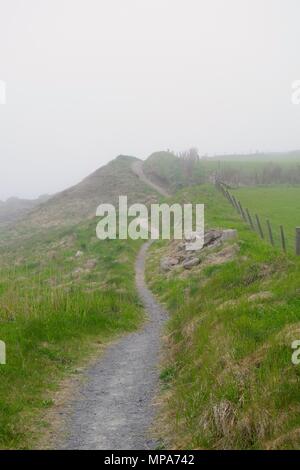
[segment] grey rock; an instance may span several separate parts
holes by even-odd
[[[160,263],[160,267],[163,272],[165,272],[170,271],[172,267],[177,265],[179,264],[179,260],[177,258],[167,257],[168,258],[163,258]]]
[[[181,265],[186,269],[190,269],[195,266],[199,264],[200,263],[200,259],[195,257],[192,258],[187,260]]]
[[[207,246],[214,242],[216,240],[221,238],[223,231],[219,230],[210,230],[206,232],[205,231],[204,240],[204,246]]]

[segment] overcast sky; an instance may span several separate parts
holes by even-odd
[[[291,105],[291,83],[300,77],[300,0],[0,0],[0,79],[7,83],[7,104],[0,106],[0,200],[11,196],[34,197],[42,193],[53,193],[73,184],[120,153],[146,158],[152,151],[169,148],[178,151],[195,145],[202,154],[294,149],[300,147],[300,106]]]

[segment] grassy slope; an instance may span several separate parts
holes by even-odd
[[[300,225],[300,186],[285,186],[277,185],[279,186],[256,187],[242,188],[230,191],[242,203],[243,207],[248,208],[253,214],[258,213],[263,222],[265,234],[267,231],[265,222],[266,218],[270,220],[273,227],[275,241],[280,246],[279,229],[280,224],[284,226],[289,249],[294,251],[295,245],[295,228]]]
[[[299,448],[300,442],[299,385],[300,367],[291,364],[291,341],[300,338],[300,316],[299,303],[300,264],[298,259],[283,256],[280,252],[261,241],[239,218],[228,203],[213,187],[204,186],[184,191],[177,195],[177,201],[205,202],[206,206],[206,222],[209,227],[237,228],[239,233],[238,245],[240,250],[237,259],[222,265],[192,270],[188,277],[162,275],[159,270],[159,262],[165,250],[165,244],[160,242],[153,246],[152,255],[148,263],[148,280],[153,290],[167,306],[171,313],[166,340],[164,369],[161,376],[164,384],[159,432],[167,447],[184,448],[229,448],[242,449],[265,448]],[[273,298],[250,301],[249,296],[266,291],[272,292]]]
[[[126,156],[119,156],[87,177],[78,184],[59,193],[52,197],[45,203],[37,207],[21,221],[16,225],[19,233],[22,229],[25,233],[29,227],[42,228],[70,226],[80,222],[88,218],[94,217],[99,204],[106,203],[117,204],[120,195],[127,195],[129,204],[136,202],[147,202],[153,198],[153,189],[149,188],[132,172],[131,167],[137,158]]]
[[[0,367],[0,448],[31,448],[46,424],[40,421],[41,412],[52,405],[51,397],[63,376],[73,372],[76,364],[89,353],[95,350],[95,344],[105,342],[118,334],[135,329],[142,319],[142,311],[134,288],[134,260],[141,242],[119,241],[100,242],[95,235],[96,219],[77,226],[38,234],[28,239],[20,239],[19,244],[12,244],[7,254],[7,248],[1,248],[0,297],[0,339],[7,343],[7,365]],[[79,249],[83,252],[80,257],[74,256]]]
[[[0,339],[7,343],[7,365],[0,367],[0,448],[31,448],[48,423],[40,422],[41,411],[52,405],[51,398],[62,377],[73,372],[74,367],[103,343],[117,335],[137,328],[143,317],[142,309],[136,295],[134,281],[134,263],[141,241],[98,241],[95,231],[97,222],[94,215],[99,204],[105,202],[116,203],[119,195],[127,194],[129,203],[154,201],[158,196],[134,175],[130,167],[136,158],[120,156],[85,179],[77,185],[58,194],[32,212],[21,222],[0,234]],[[81,256],[75,257],[78,250],[83,251]]]

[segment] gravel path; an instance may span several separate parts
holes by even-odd
[[[143,245],[136,262],[136,284],[141,299],[145,307],[148,318],[142,329],[137,332],[127,335],[117,342],[107,348],[103,356],[87,372],[87,380],[80,393],[79,399],[72,405],[72,411],[69,421],[69,436],[63,448],[68,449],[138,450],[143,449],[155,449],[156,443],[151,439],[150,430],[155,412],[153,401],[158,381],[158,367],[160,343],[160,335],[163,323],[166,318],[166,314],[146,286],[144,279],[144,268],[146,252],[151,242]]]
[[[170,196],[169,192],[157,184],[150,180],[148,178],[145,174],[143,170],[143,161],[137,161],[133,163],[132,168],[133,173],[135,173],[141,180],[142,181],[154,189],[162,195],[166,197]]]

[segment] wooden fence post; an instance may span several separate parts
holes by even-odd
[[[230,195],[229,191],[227,191],[229,201],[233,207],[235,207],[234,204],[231,194]]]
[[[299,256],[300,256],[300,227],[297,227],[296,230],[296,255]]]
[[[236,209],[239,214],[240,212],[240,210],[237,203],[236,199],[234,195],[232,195],[233,201]]]
[[[227,191],[229,198],[229,200],[232,206],[234,206],[234,204],[230,193],[228,192],[230,191]]]
[[[247,222],[247,220],[242,206],[240,201],[238,201],[238,206],[239,204],[241,214],[245,222]]]
[[[252,218],[248,209],[247,207],[246,210],[246,211],[250,225],[253,230],[255,230],[254,224],[253,223]]]
[[[286,251],[286,242],[285,238],[284,229],[282,225],[280,226],[281,242],[282,248],[285,253]]]
[[[259,232],[260,235],[262,239],[264,239],[264,235],[261,225],[259,217],[256,213],[255,215],[256,219]]]
[[[272,230],[272,228],[269,220],[265,221],[267,222],[267,224],[269,235],[271,245],[274,246],[274,240]]]

